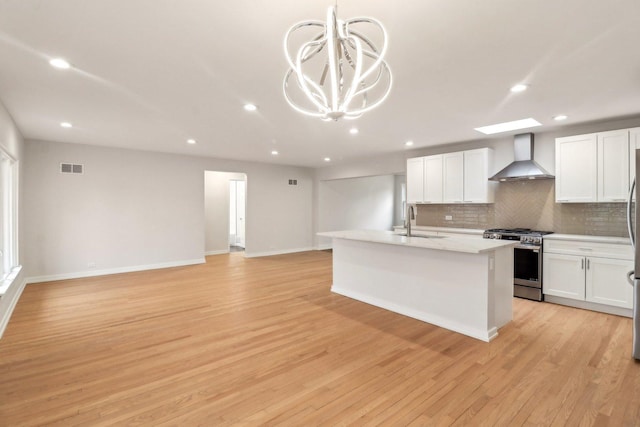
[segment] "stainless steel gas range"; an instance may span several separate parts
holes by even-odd
[[[543,236],[552,233],[548,231],[540,231],[522,228],[514,229],[489,229],[484,232],[483,238],[520,241],[520,244],[514,248],[514,296],[537,301],[543,301],[542,284],[542,264]]]

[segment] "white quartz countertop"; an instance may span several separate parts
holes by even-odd
[[[585,242],[600,243],[605,243],[627,245],[631,245],[630,238],[603,236],[582,235],[570,234],[556,234],[554,233],[543,237],[544,240],[552,240],[575,241]]]
[[[316,234],[319,236],[385,244],[437,250],[470,253],[481,253],[490,252],[500,248],[514,246],[520,242],[487,239],[483,239],[460,237],[405,237],[391,231],[365,230],[346,230],[344,231],[322,232]]]
[[[446,232],[462,234],[480,235],[484,235],[484,230],[463,228],[444,227],[428,226],[420,226],[412,225],[412,231],[440,232]],[[394,230],[405,230],[405,226],[394,226]]]

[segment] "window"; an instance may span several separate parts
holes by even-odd
[[[0,280],[5,279],[17,264],[18,257],[17,244],[17,168],[17,162],[10,156],[6,153],[0,150]]]

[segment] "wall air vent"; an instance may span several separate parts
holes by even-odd
[[[60,172],[66,174],[83,174],[83,165],[81,164],[61,163],[60,166]]]
[[[289,179],[289,185],[297,185],[297,179]]]

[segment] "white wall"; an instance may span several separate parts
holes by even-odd
[[[24,174],[23,163],[23,153],[24,143],[23,138],[13,120],[2,103],[0,101],[0,145],[2,149],[16,160],[19,168],[18,187],[18,239],[19,243],[18,254],[18,259],[19,263],[24,263],[21,254],[22,249],[22,226],[23,222],[21,218],[22,208]],[[0,295],[0,337],[1,337],[7,325],[12,312],[22,292],[25,283],[23,269],[13,280],[9,280],[0,287],[4,288],[3,295]]]
[[[393,225],[403,225],[403,216],[402,193],[402,186],[406,184],[406,175],[394,175],[394,208]]]
[[[310,249],[312,245],[312,169],[302,168],[93,146],[40,141],[27,141],[25,153],[25,197],[24,204],[25,264],[28,275],[33,281],[132,270],[139,268],[203,262],[205,247],[204,171],[209,170],[239,172],[247,174],[246,256]],[[85,164],[85,173],[81,175],[66,175],[58,173],[60,162]],[[298,186],[288,186],[288,179],[298,179]]]
[[[205,171],[205,254],[209,255],[217,253],[229,252],[230,214],[230,191],[229,180],[245,180],[246,178],[244,174],[211,171]]]
[[[319,231],[330,231],[354,229],[390,230],[393,224],[394,214],[394,192],[395,180],[394,175],[380,176],[323,181],[319,183]],[[331,239],[319,238],[317,243],[321,247],[330,247]]]

